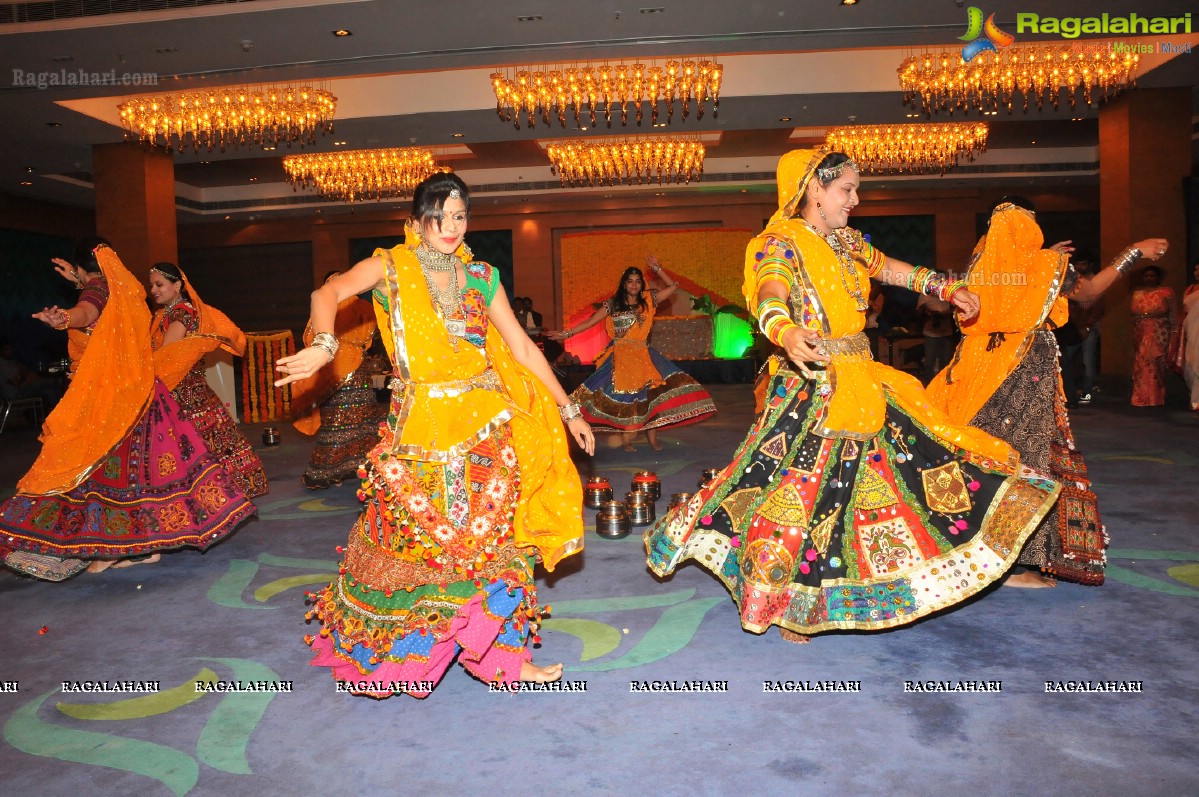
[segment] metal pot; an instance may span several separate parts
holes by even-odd
[[[274,446],[279,444],[280,440],[280,433],[278,427],[269,426],[264,429],[262,438],[265,446]]]
[[[654,472],[648,471],[641,471],[634,475],[631,486],[631,490],[645,493],[654,501],[660,500],[661,494],[661,482]]]
[[[698,488],[702,489],[708,486],[720,473],[720,469],[712,468],[704,470],[697,484]]]
[[[584,492],[584,503],[586,507],[593,509],[599,509],[603,503],[613,500],[614,496],[613,488],[607,478],[600,476],[593,476],[588,478]]]
[[[629,516],[625,506],[622,502],[614,500],[607,500],[602,503],[596,516],[596,532],[599,536],[611,539],[620,539],[626,537],[631,531],[631,526]]]
[[[630,522],[634,526],[645,526],[653,523],[656,518],[655,506],[649,495],[639,490],[635,490],[626,495],[626,504]]]
[[[684,492],[680,492],[672,494],[668,507],[668,511],[686,503],[690,500],[692,494]]]

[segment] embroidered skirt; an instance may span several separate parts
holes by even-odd
[[[47,495],[17,494],[0,505],[0,545],[7,548],[6,564],[34,575],[42,576],[34,558],[30,567],[21,567],[24,552],[74,560],[122,558],[185,547],[204,549],[230,533],[255,510],[207,448],[195,427],[182,416],[178,403],[157,379],[154,396],[139,422],[82,483],[66,493]],[[46,570],[46,577],[64,577],[83,568],[80,562],[75,568]]]
[[[311,459],[303,475],[304,485],[310,489],[325,488],[356,476],[368,453],[378,443],[380,435],[379,426],[387,418],[388,406],[377,401],[375,392],[370,382],[371,374],[378,370],[374,363],[368,360],[347,378],[320,407],[320,425]]]
[[[614,363],[617,353],[607,357],[590,377],[572,393],[571,398],[580,404],[584,417],[596,432],[631,432],[697,423],[713,415],[716,409],[710,395],[699,383],[651,347],[648,351],[651,362],[661,376],[661,383],[630,393],[618,392],[614,385]]]
[[[347,691],[381,698],[401,693],[427,697],[455,658],[472,674],[484,682],[517,682],[523,662],[531,660],[525,644],[536,624],[537,610],[532,558],[512,545],[512,514],[520,493],[519,472],[508,426],[502,426],[464,455],[444,465],[394,458],[390,453],[394,431],[385,424],[381,442],[369,454],[363,473],[364,513],[352,529],[339,578],[315,596],[309,618],[321,624],[320,633],[305,638],[315,652],[311,665],[329,667],[335,679],[346,684]]]
[[[1000,465],[933,435],[888,396],[883,430],[868,440],[820,437],[811,432],[822,417],[832,390],[823,372],[811,381],[783,368],[769,382],[764,410],[729,464],[715,480],[648,530],[645,539],[649,566],[659,575],[668,575],[685,559],[692,559],[721,579],[739,607],[743,628],[760,634],[774,624],[805,635],[833,629],[872,630],[902,625],[965,600],[1000,578],[1015,561],[1022,546],[1056,498],[1057,484],[1044,479],[1008,476]]]
[[[220,399],[207,383],[202,364],[188,372],[172,392],[183,411],[184,416],[193,423],[203,438],[206,446],[220,461],[241,491],[250,499],[266,494],[269,488],[263,464],[251,444],[232,419]]]

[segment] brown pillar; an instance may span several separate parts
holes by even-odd
[[[148,148],[133,142],[112,143],[93,147],[93,172],[95,184],[96,234],[108,239],[126,267],[137,276],[147,276],[152,263],[163,261],[178,263],[173,156],[160,149]]]
[[[1180,291],[1186,282],[1186,213],[1183,181],[1191,173],[1191,88],[1136,89],[1102,106],[1099,113],[1100,155],[1100,179],[1101,263],[1110,262],[1125,246],[1148,237],[1164,237],[1170,241],[1170,250],[1158,263],[1166,272],[1164,283]],[[1133,350],[1130,313],[1130,281],[1125,278],[1112,287],[1106,298],[1107,310],[1102,327],[1102,373],[1106,376],[1118,376],[1125,387],[1130,380]]]

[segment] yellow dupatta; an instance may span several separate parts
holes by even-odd
[[[515,358],[494,325],[489,325],[484,350],[450,337],[430,297],[411,241],[389,250],[376,250],[384,265],[383,290],[389,301],[386,316],[376,303],[376,313],[384,318],[383,337],[404,392],[392,449],[396,457],[438,463],[461,456],[503,424],[509,423],[520,470],[521,491],[514,515],[514,541],[517,546],[536,548],[549,571],[563,558],[583,548],[582,485],[572,462],[557,405],[542,382]]]
[[[932,401],[957,423],[969,423],[1022,361],[1037,331],[1048,320],[1059,326],[1068,318],[1068,301],[1059,294],[1069,258],[1065,254],[1042,248],[1043,234],[1030,211],[1005,203],[993,212],[987,234],[977,244],[967,279],[982,303],[978,317],[962,325],[963,337],[951,365],[937,375],[927,388]]]
[[[68,391],[47,418],[41,434],[42,448],[36,461],[16,487],[21,494],[44,495],[67,492],[85,480],[139,421],[153,394],[154,380],[148,331],[150,319],[142,283],[129,272],[112,249],[105,245],[95,250],[96,259],[108,285],[109,297],[84,347],[80,345],[84,332],[71,329],[72,351],[82,351]]]
[[[161,308],[155,312],[151,327],[151,342],[154,349],[153,360],[155,375],[162,380],[168,389],[173,390],[202,357],[220,347],[234,356],[243,356],[247,342],[244,333],[222,312],[205,304],[180,268],[183,286],[198,317],[198,329],[182,339],[161,347],[163,332],[161,321],[167,310]]]
[[[293,385],[292,402],[298,416],[292,426],[305,435],[315,435],[320,428],[320,407],[339,386],[362,365],[366,349],[370,346],[376,327],[375,317],[371,306],[356,296],[351,296],[339,304],[334,323],[334,332],[340,344],[330,366],[321,370],[311,378]],[[314,334],[310,324],[306,327],[303,337],[305,346],[311,345]]]

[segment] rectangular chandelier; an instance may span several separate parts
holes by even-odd
[[[566,140],[546,143],[546,152],[551,162],[551,169],[559,178],[564,187],[582,187],[604,185],[630,185],[652,183],[688,183],[701,178],[706,149],[698,136],[686,137],[657,136],[653,137],[617,137],[592,141]]]

